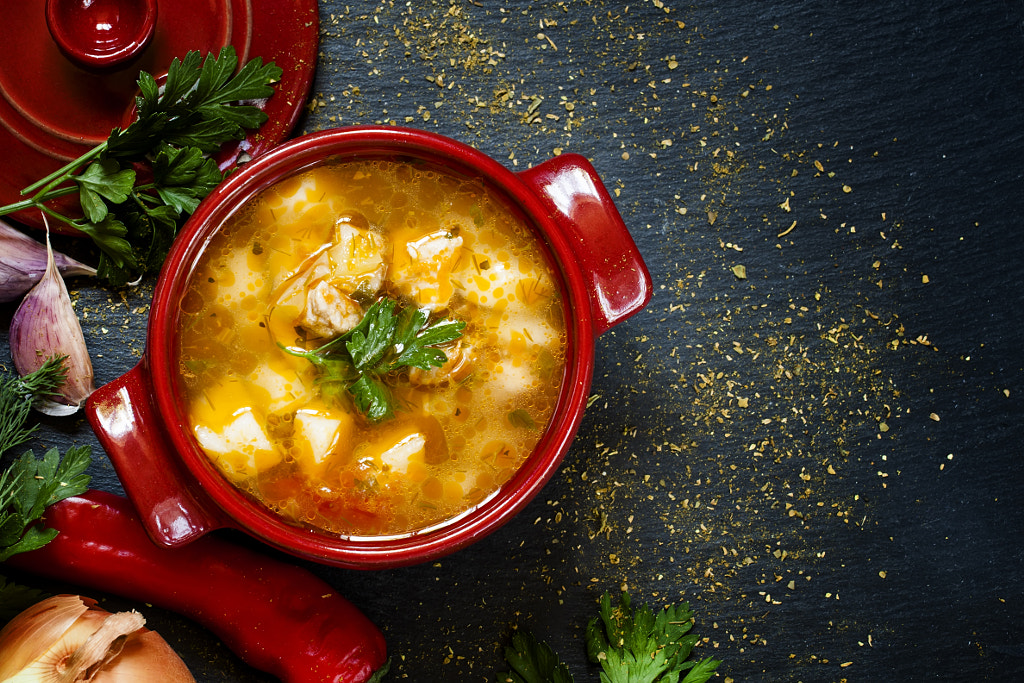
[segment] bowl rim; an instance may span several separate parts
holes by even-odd
[[[154,290],[146,351],[154,399],[176,453],[188,473],[238,529],[291,554],[334,565],[361,569],[403,566],[427,561],[454,552],[488,535],[521,511],[541,490],[560,466],[582,419],[595,363],[594,336],[588,289],[569,242],[541,198],[519,176],[475,148],[442,135],[422,130],[387,126],[349,126],[302,135],[253,160],[222,182],[200,205],[182,229],[169,254]],[[551,422],[533,452],[513,476],[488,498],[464,513],[426,529],[401,536],[339,538],[293,525],[247,497],[212,466],[195,441],[177,393],[174,325],[177,320],[177,307],[196,261],[214,233],[244,202],[278,181],[338,155],[381,155],[423,159],[472,177],[479,177],[528,220],[561,276],[567,347],[563,385]]]

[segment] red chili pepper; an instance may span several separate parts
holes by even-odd
[[[286,683],[364,683],[387,662],[384,636],[368,618],[324,581],[302,568],[210,535],[173,550],[155,545],[147,535],[128,499],[102,491],[94,491],[59,502],[47,509],[46,524],[61,533],[44,548],[12,557],[7,564],[47,577],[89,587],[175,611],[207,627],[248,664],[278,677]]]

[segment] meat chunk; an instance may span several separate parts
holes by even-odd
[[[306,304],[298,323],[304,329],[320,337],[333,338],[352,330],[362,320],[363,312],[358,303],[328,282],[321,279],[307,291]]]
[[[451,382],[458,383],[467,378],[473,371],[473,363],[475,359],[473,348],[461,339],[440,349],[446,354],[447,360],[441,367],[436,367],[426,370],[414,367],[409,369],[409,377],[411,382],[416,385],[436,386]]]
[[[328,250],[331,271],[330,280],[333,285],[343,292],[350,294],[358,292],[369,298],[376,294],[382,286],[386,270],[383,256],[385,241],[380,235],[369,230],[356,227],[349,222],[339,220],[336,226],[334,243]]]
[[[454,291],[450,276],[461,254],[463,238],[446,230],[438,230],[395,245],[395,253],[393,278],[401,291],[420,307],[436,310],[446,307]]]
[[[297,325],[315,337],[333,338],[352,330],[362,318],[363,312],[356,299],[370,299],[378,293],[382,286],[386,271],[384,256],[385,241],[381,236],[368,229],[360,228],[347,221],[339,220],[335,228],[334,241],[309,258],[302,268],[279,288],[269,322],[272,332],[280,343],[291,344],[295,340],[291,332]]]

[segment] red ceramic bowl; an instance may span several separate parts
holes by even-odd
[[[431,133],[403,128],[355,127],[327,131],[298,138],[256,159],[228,178],[198,208],[177,239],[156,285],[149,322],[147,347],[142,361],[124,376],[97,389],[87,404],[87,415],[154,541],[167,546],[180,545],[220,527],[238,528],[279,549],[310,560],[345,567],[366,569],[400,566],[426,561],[458,550],[492,532],[519,511],[539,492],[560,465],[578,427],[586,404],[593,371],[595,337],[645,307],[652,293],[649,272],[610,197],[586,158],[570,154],[558,156],[531,169],[514,173],[472,147]],[[191,271],[211,235],[249,199],[276,182],[327,159],[369,156],[417,159],[462,175],[482,179],[535,229],[537,239],[560,278],[568,345],[561,395],[551,421],[534,452],[510,481],[478,507],[429,529],[404,536],[342,538],[290,525],[240,492],[214,469],[192,436],[176,381],[176,330],[179,306]]]

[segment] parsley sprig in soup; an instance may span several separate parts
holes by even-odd
[[[532,452],[555,408],[564,366],[565,328],[558,288],[529,228],[481,183],[423,165],[390,160],[352,160],[322,165],[271,186],[232,218],[213,236],[191,277],[182,306],[179,346],[180,376],[194,436],[215,467],[236,486],[291,522],[346,536],[405,534],[434,525],[476,506],[509,479]]]

